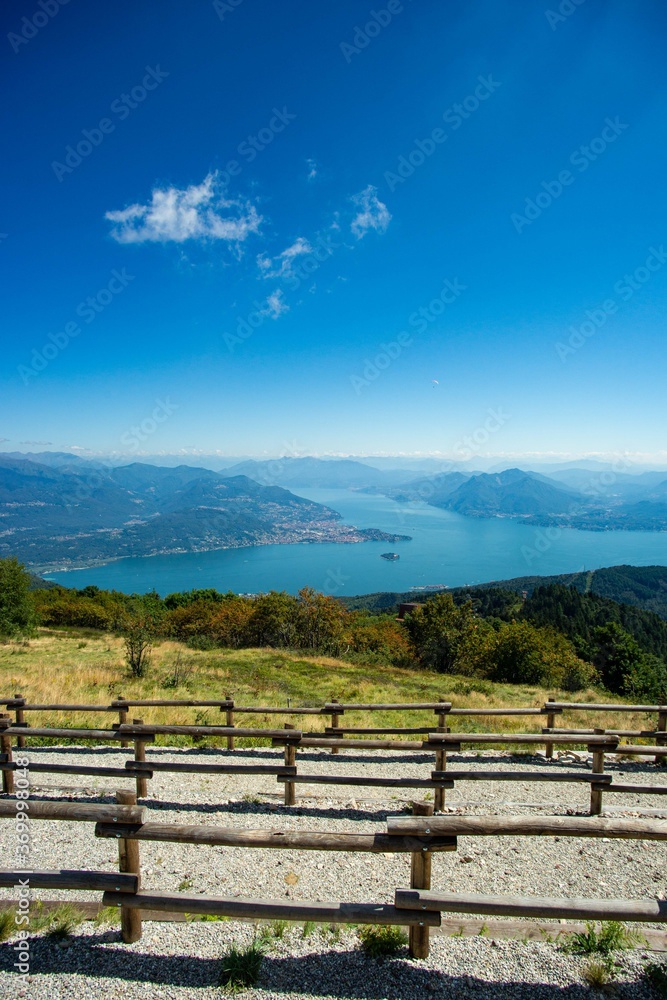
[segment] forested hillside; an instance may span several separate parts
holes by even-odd
[[[529,596],[537,588],[553,583],[575,588],[579,593],[593,593],[620,603],[631,605],[654,612],[662,618],[667,619],[667,567],[658,565],[642,567],[621,565],[597,570],[550,576],[528,576],[490,582],[469,588],[452,589],[452,593],[478,593],[483,590],[499,589],[521,593],[525,590]],[[401,593],[395,592],[381,592],[342,599],[345,606],[351,609],[381,610],[397,609],[401,602],[422,602],[428,598],[428,594],[413,591]]]
[[[297,596],[275,591],[249,598],[210,589],[175,593],[162,598],[156,593],[131,595],[89,587],[79,590],[60,587],[31,590],[31,580],[15,559],[0,560],[0,633],[10,637],[32,634],[37,624],[53,628],[93,629],[124,636],[129,650],[146,648],[167,638],[175,638],[199,649],[268,647],[315,652],[363,664],[370,670],[385,664],[513,683],[534,683],[575,692],[598,683],[611,692],[640,701],[667,703],[667,623],[654,613],[557,583],[539,586],[528,596],[498,586],[440,593],[425,599],[400,622],[393,608],[377,611],[345,608],[342,602],[305,587]]]

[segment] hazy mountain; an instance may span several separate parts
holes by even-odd
[[[361,530],[340,523],[340,515],[329,508],[296,495],[276,485],[264,486],[244,476],[227,477],[209,470],[189,467],[160,468],[137,462],[121,468],[85,469],[80,474],[21,459],[0,455],[0,556],[16,555],[29,566],[78,566],[123,557],[177,552],[198,551],[255,544],[335,541],[358,542],[374,539],[392,542],[407,538],[370,529]]]
[[[483,473],[472,477],[462,484],[440,503],[429,502],[469,516],[485,517],[499,515],[533,515],[566,513],[572,509],[573,499],[571,492],[560,488],[543,477],[538,478],[519,469],[512,469],[496,474]]]
[[[360,462],[346,459],[322,459],[311,457],[294,458],[287,457],[268,461],[249,461],[237,464],[225,470],[225,476],[245,475],[264,485],[274,484],[296,489],[321,488],[341,489],[374,487],[379,489],[397,484],[409,478],[411,473],[405,470],[390,470],[382,471]]]
[[[459,472],[444,472],[411,480],[397,487],[390,488],[383,491],[390,497],[398,502],[423,501],[435,506],[441,506],[457,488],[470,479],[470,475]]]

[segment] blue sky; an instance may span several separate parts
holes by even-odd
[[[667,273],[665,6],[658,0],[544,0],[382,0],[373,6],[354,0],[308,4],[291,0],[152,0],[98,4],[38,0],[4,6],[2,32],[6,153],[1,166],[4,199],[0,246],[7,283],[3,302],[0,437],[6,450],[79,449],[79,453],[365,454],[422,452],[460,457],[461,441],[477,432],[480,456],[623,454],[665,459],[665,324]]]

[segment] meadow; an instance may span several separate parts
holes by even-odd
[[[531,685],[516,685],[423,670],[351,663],[328,657],[267,648],[196,650],[174,640],[156,642],[144,678],[132,678],[126,665],[123,639],[106,633],[89,630],[43,628],[29,641],[0,643],[0,697],[7,698],[19,693],[34,704],[107,704],[120,696],[131,699],[224,699],[229,693],[239,706],[318,706],[335,698],[347,702],[380,703],[450,700],[459,708],[541,707],[550,696],[561,701],[620,703],[620,699],[601,689],[590,688],[573,693]],[[148,722],[158,724],[224,724],[224,716],[215,708],[155,707],[130,710]],[[645,728],[650,718],[643,713],[598,713],[595,717],[571,710],[560,724],[573,728]],[[344,724],[358,726],[427,726],[433,716],[425,711],[371,712],[361,710],[346,714]],[[511,717],[494,720],[481,718],[451,720],[456,731],[537,732],[544,718]],[[115,714],[29,712],[29,724],[108,728],[116,719]],[[236,714],[236,725],[280,726],[281,716]],[[306,716],[302,722],[304,729],[323,730],[330,717]],[[188,743],[188,739],[168,737],[169,744]]]

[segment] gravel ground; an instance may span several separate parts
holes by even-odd
[[[582,961],[546,943],[432,936],[432,955],[426,962],[412,962],[404,955],[381,963],[364,957],[353,932],[342,931],[338,940],[318,932],[304,940],[298,930],[273,943],[263,965],[259,987],[242,995],[255,998],[468,996],[511,998],[591,995],[581,976]],[[158,997],[219,996],[219,956],[230,940],[250,940],[251,926],[229,922],[167,924],[145,922],[143,940],[130,947],[119,942],[118,931],[83,924],[64,947],[40,937],[32,948],[33,981],[24,996],[78,997]],[[588,897],[667,897],[664,843],[546,838],[459,838],[459,851],[434,856],[432,886],[448,891]],[[410,856],[259,850],[141,842],[142,876],[145,889],[286,899],[392,901],[395,887],[409,886]],[[360,832],[382,830],[387,816],[401,812],[411,796],[409,788],[394,790],[297,785],[298,806],[284,808],[281,788],[272,776],[176,775],[156,772],[149,784],[149,819],[159,822]],[[472,814],[587,813],[589,785],[526,781],[463,783],[447,794],[447,810]],[[95,838],[90,824],[33,821],[31,863],[34,868],[116,868],[117,843]],[[427,777],[433,765],[432,756],[389,751],[381,762],[371,753],[298,752],[299,772]],[[71,796],[76,801],[108,801],[115,786],[133,787],[130,780],[35,774],[31,794],[36,798]],[[551,768],[555,771],[588,769],[588,762],[488,752],[449,754],[449,767],[525,770]],[[30,747],[31,760],[123,765],[127,750]],[[148,756],[161,760],[230,758],[235,762],[282,762],[280,750],[256,749],[233,752],[148,748]],[[621,760],[607,766],[616,779],[638,783],[666,783],[667,771],[649,762]],[[641,964],[637,951],[623,955],[617,977],[619,995],[641,1000],[651,992],[637,980]],[[661,796],[607,795],[604,803],[628,816],[663,811],[667,801]],[[11,945],[0,945],[0,996],[18,995]],[[0,822],[0,850],[13,860],[16,846],[14,824]],[[34,898],[99,899],[99,894],[35,891]],[[13,898],[13,890],[0,890],[0,898]]]

